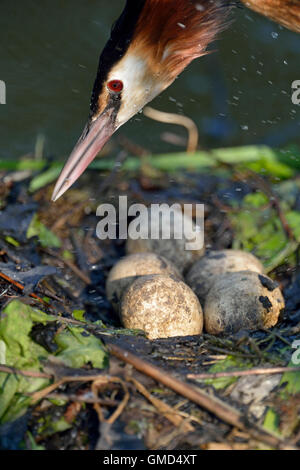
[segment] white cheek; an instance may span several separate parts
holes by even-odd
[[[128,55],[123,58],[111,72],[110,75],[109,80],[117,79],[123,81],[126,87],[130,87],[133,80],[139,80],[144,77],[146,69],[147,69],[147,65],[144,60],[136,56],[132,55]]]
[[[149,70],[146,62],[141,58],[131,54],[123,58],[112,71],[109,76],[108,80],[122,80],[124,87],[122,94],[122,104],[118,116],[118,121],[121,125],[142,109],[142,107],[160,93],[161,89],[160,83],[155,79]]]

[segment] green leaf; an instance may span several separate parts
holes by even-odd
[[[295,371],[297,372],[285,372],[282,377],[280,383],[281,385],[286,384],[285,388],[280,393],[284,395],[288,394],[293,395],[300,394],[300,371]],[[290,364],[289,362],[288,367],[295,367],[295,365],[291,359]]]
[[[257,192],[246,195],[243,200],[243,206],[246,208],[248,205],[250,209],[263,207],[269,203],[269,200],[267,196],[263,193],[259,191],[257,191]]]
[[[59,348],[57,356],[62,359],[65,364],[71,367],[78,368],[90,362],[95,368],[102,368],[107,366],[107,354],[105,351],[101,340],[92,335],[87,333],[82,327],[74,327],[69,326],[55,337],[55,341]]]
[[[55,166],[51,166],[48,170],[38,175],[32,179],[30,183],[29,190],[30,192],[34,192],[42,188],[56,180],[56,179],[59,175],[61,170],[56,164]]]
[[[209,151],[198,151],[192,154],[183,153],[177,153],[151,156],[147,159],[148,163],[158,169],[168,171],[178,170],[183,168],[196,169],[200,170],[204,168],[209,168],[216,167],[222,163],[233,165],[239,164],[242,168],[248,168],[259,173],[266,174],[283,179],[290,178],[294,173],[294,168],[300,168],[300,154],[298,149],[294,149],[289,151],[280,151],[272,149],[266,146],[243,146],[245,147],[226,148],[222,148]],[[133,163],[128,158],[125,164],[126,169]]]
[[[300,242],[300,212],[292,211],[288,211],[290,212],[286,213],[286,219],[289,225],[292,230],[295,237],[298,242]]]
[[[246,364],[245,360],[231,356],[227,356],[227,358],[219,361],[215,364],[209,368],[208,373],[215,373],[235,370],[246,369],[252,366],[248,361]],[[238,380],[238,377],[219,377],[221,378],[209,379],[205,379],[205,383],[208,385],[212,385],[216,389],[222,389],[227,387]]]
[[[9,159],[0,159],[0,169],[2,170],[15,171],[24,171],[26,170],[31,171],[29,170],[35,171],[42,170],[45,166],[45,161],[38,160],[27,158],[15,160]],[[61,166],[60,164],[57,165]]]
[[[46,350],[41,346],[35,343],[30,337],[30,331],[35,321],[43,323],[47,320],[48,322],[52,317],[45,314],[28,306],[17,300],[13,300],[2,310],[0,318],[0,342],[5,344],[5,364],[22,370],[41,371],[40,359],[47,359],[48,354]],[[12,420],[23,414],[30,403],[30,398],[24,395],[24,393],[31,393],[41,389],[49,383],[48,379],[40,378],[26,377],[19,375],[0,373],[0,422],[4,422]]]
[[[267,430],[277,435],[280,435],[279,427],[280,421],[279,417],[274,409],[270,408],[269,408],[265,416],[263,427]]]
[[[258,192],[248,195],[244,197],[240,211],[236,211],[229,214],[230,219],[235,233],[234,248],[252,252],[262,261],[267,271],[270,271],[284,262],[290,255],[294,253],[300,241],[300,213],[296,211],[291,210],[299,193],[299,188],[297,183],[289,184],[291,182],[283,182],[276,185],[274,190],[278,195],[282,210],[291,229],[296,241],[288,239],[287,235],[278,216],[278,211],[268,204],[268,198],[264,193]]]
[[[16,247],[19,247],[20,245],[20,243],[12,237],[10,236],[6,236],[5,239],[5,241]]]
[[[74,310],[72,314],[73,318],[76,320],[83,322],[85,322],[85,317],[84,319],[85,311],[86,310]]]
[[[68,261],[69,260],[74,261],[74,255],[71,251],[67,250],[63,250],[63,251],[62,255],[64,259]]]
[[[34,323],[41,323],[45,325],[49,322],[57,321],[57,317],[33,308],[17,300],[13,300],[3,309],[0,315],[0,356],[2,364],[22,370],[43,371],[43,362],[47,360],[49,354],[44,348],[33,341],[30,335]],[[85,332],[83,327],[68,327],[56,335],[55,340],[59,348],[56,354],[67,366],[79,368],[89,363],[98,368],[106,367],[108,360],[108,356],[100,340],[94,336]],[[8,374],[0,371],[0,422],[12,421],[23,414],[31,403],[31,399],[27,395],[43,388],[49,384],[49,380],[43,378],[27,377],[17,374]]]
[[[59,238],[41,222],[39,220],[37,214],[35,214],[28,228],[27,233],[27,237],[28,239],[34,236],[37,236],[42,246],[45,247],[58,248],[61,246],[61,242]]]
[[[298,147],[286,149],[278,150],[265,146],[245,146],[239,147],[214,149],[207,151],[198,151],[192,154],[183,152],[147,156],[147,160],[134,157],[128,157],[122,167],[126,171],[138,171],[145,162],[158,170],[173,172],[184,168],[193,169],[201,171],[206,168],[216,168],[222,163],[233,165],[240,165],[241,167],[248,168],[263,174],[268,174],[282,179],[289,178],[293,175],[294,170],[300,170],[300,152]],[[5,170],[25,170],[42,171],[45,167],[45,162],[41,160],[29,159],[16,160],[2,159],[0,162],[0,169]],[[52,164],[48,170],[33,179],[30,189],[33,191],[53,181],[60,171],[63,165],[59,161]],[[90,165],[89,169],[100,170],[112,170],[115,164],[111,158],[102,158],[97,159]]]
[[[38,434],[44,437],[48,437],[54,434],[59,432],[63,432],[71,428],[72,427],[72,423],[68,423],[64,417],[63,415],[59,416],[58,416],[47,415],[42,417],[39,423],[38,429],[37,430]],[[58,414],[60,412],[59,408],[58,410]]]
[[[42,450],[46,450],[47,449],[43,446],[39,445],[36,443],[34,438],[31,432],[27,431],[27,435],[30,443],[30,449],[28,450],[38,450],[38,451]]]

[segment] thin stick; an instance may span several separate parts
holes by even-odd
[[[209,395],[202,390],[178,379],[172,376],[165,371],[141,359],[130,352],[119,347],[113,344],[107,343],[107,347],[109,352],[123,361],[130,364],[142,373],[151,377],[155,380],[163,384],[177,393],[184,396],[212,413],[227,423],[249,433],[254,438],[259,441],[263,442],[274,448],[286,449],[295,449],[295,447],[287,443],[282,439],[273,435],[269,432],[250,422],[248,418],[235,409],[214,396]]]
[[[124,392],[124,396],[122,401],[118,404],[117,408],[109,418],[105,419],[99,402],[94,404],[94,408],[97,413],[100,422],[106,422],[112,424],[115,422],[125,409],[130,397],[128,390],[127,384],[123,380],[118,377],[110,377],[106,379],[102,377],[93,382],[91,388],[92,392],[97,399],[98,397],[98,389],[111,383],[116,383],[120,384]]]
[[[87,397],[73,394],[59,393],[49,393],[45,398],[51,398],[59,400],[78,402],[93,404],[98,403],[103,406],[115,407],[119,405],[119,402],[116,400],[106,399]]]
[[[43,252],[57,259],[65,264],[68,268],[72,270],[75,275],[88,285],[92,284],[91,283],[91,279],[83,272],[71,261],[59,256],[57,253],[48,248],[43,248]]]
[[[38,401],[45,397],[59,387],[64,384],[72,382],[93,382],[104,378],[107,377],[107,380],[109,380],[108,376],[104,376],[100,374],[96,374],[98,375],[78,376],[69,376],[63,377],[56,382],[41,390],[33,393],[30,395],[33,400],[34,401]]]
[[[247,370],[233,371],[229,371],[214,373],[187,374],[189,375],[185,376],[189,379],[212,379],[224,377],[233,377],[246,376],[272,374],[276,374],[288,372],[300,372],[300,367],[275,367],[273,368],[255,368]]]
[[[126,377],[126,380],[132,382],[135,386],[138,391],[157,409],[157,411],[173,424],[177,427],[182,426],[182,430],[185,432],[190,432],[194,430],[194,427],[190,423],[186,421],[187,415],[183,418],[181,412],[172,407],[161,400],[153,396],[142,384],[132,377]],[[192,418],[190,415],[189,417],[190,421]]]
[[[104,378],[106,380],[111,380],[110,376],[101,374],[102,373],[96,372],[92,375],[81,375],[67,376],[63,377],[53,384],[47,388],[54,386],[56,388],[63,383],[76,382],[87,382],[99,380]],[[36,371],[21,370],[13,367],[4,365],[5,364],[0,364],[0,372],[11,374],[21,375],[27,377],[40,378],[44,378],[53,379],[54,374],[50,374],[42,372]],[[45,393],[46,388],[42,390],[35,393],[37,394]],[[32,394],[30,396],[32,397],[36,394]],[[94,371],[90,371],[91,373]]]
[[[14,280],[8,276],[1,272],[0,273],[0,277],[2,278],[13,285],[14,286],[21,290],[24,290],[25,287],[20,283],[19,282]],[[39,301],[45,305],[47,305],[46,302],[34,293],[30,293],[29,295],[33,298],[37,299]]]
[[[72,261],[64,259],[62,259],[63,263],[73,271],[76,276],[82,280],[85,284],[90,285],[91,283],[91,279],[75,265]]]
[[[193,120],[185,116],[169,113],[163,112],[156,110],[151,107],[147,106],[144,110],[144,115],[149,118],[160,122],[180,125],[186,128],[188,132],[189,136],[188,137],[187,152],[194,152],[197,150],[199,138],[199,135],[197,127]]]
[[[7,365],[0,364],[0,372],[25,376],[25,377],[42,378],[47,378],[51,379],[52,375],[46,373],[35,371],[30,371],[17,369],[13,367],[5,366]]]

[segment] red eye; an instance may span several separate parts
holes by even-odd
[[[121,90],[122,92],[124,86],[122,81],[120,80],[112,80],[108,82],[107,85],[109,91],[115,93],[121,93]]]

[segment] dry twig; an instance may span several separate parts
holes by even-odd
[[[92,383],[92,391],[96,399],[98,396],[98,389],[106,386],[110,383],[120,383],[124,391],[124,396],[123,400],[119,403],[117,408],[109,418],[105,419],[102,411],[100,403],[95,403],[94,408],[98,415],[100,422],[106,422],[110,424],[113,424],[123,412],[128,402],[130,397],[126,383],[118,377],[100,377]]]
[[[7,277],[4,273],[0,272],[0,277],[19,289],[23,291],[25,287],[20,283],[19,282],[14,280],[8,276]],[[45,305],[47,305],[45,301],[35,294],[33,293],[28,294],[33,298],[37,300]]]
[[[187,377],[189,379],[212,379],[224,377],[233,377],[246,376],[272,374],[276,374],[288,372],[300,372],[300,367],[276,367],[272,368],[255,368],[247,370],[233,371],[227,371],[215,373],[188,374]]]
[[[21,375],[25,377],[40,378],[51,378],[53,377],[49,374],[45,373],[36,371],[32,371],[16,369],[16,368],[4,365],[5,364],[0,364],[0,372],[2,372],[10,374]]]

